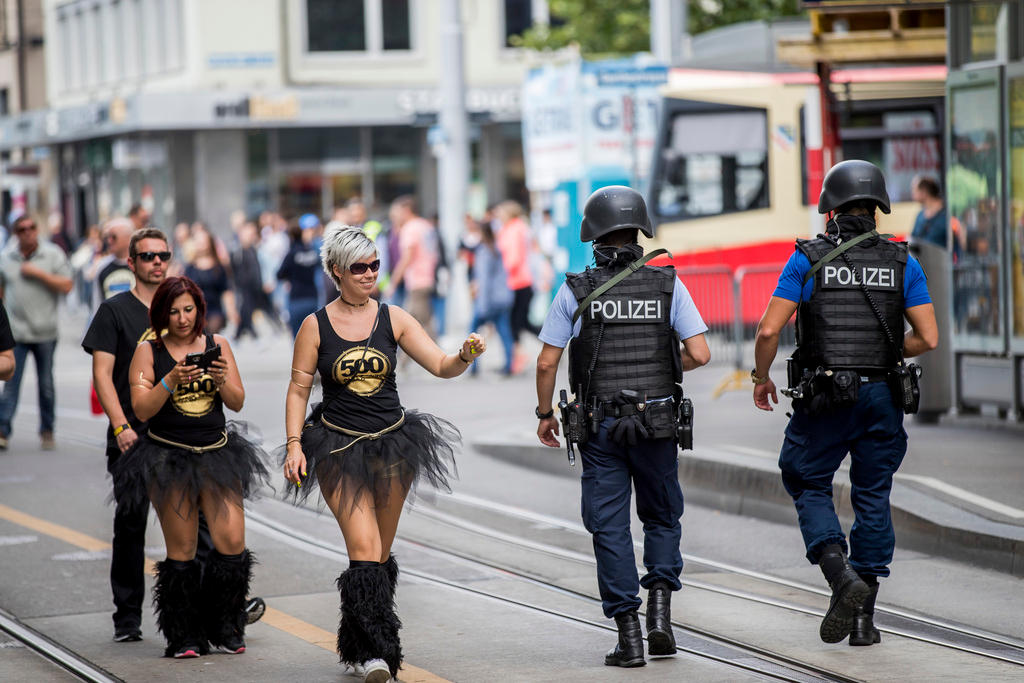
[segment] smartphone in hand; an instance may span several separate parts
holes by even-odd
[[[210,368],[213,362],[221,357],[221,348],[219,344],[203,352],[190,353],[185,356],[185,365],[194,365],[205,370]]]

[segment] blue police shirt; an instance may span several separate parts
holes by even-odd
[[[807,255],[796,249],[783,269],[773,296],[796,302],[809,300],[813,292],[814,278],[803,284],[805,276],[811,267]],[[932,302],[927,287],[926,277],[918,261],[913,256],[909,256],[904,272],[904,309]],[[803,290],[801,299],[801,284]]]
[[[578,302],[565,282],[557,292],[538,338],[543,342],[563,349],[572,338],[580,334],[582,322],[578,319],[573,327],[572,317],[578,306]],[[670,316],[670,323],[683,340],[707,332],[708,329],[685,287],[680,280],[676,277],[672,298],[672,306]]]

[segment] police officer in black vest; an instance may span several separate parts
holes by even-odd
[[[704,335],[707,328],[673,268],[642,265],[662,250],[645,256],[637,240],[638,230],[653,238],[653,231],[642,196],[626,186],[609,186],[594,192],[585,205],[580,240],[594,243],[595,267],[566,275],[539,336],[544,345],[537,362],[538,436],[545,445],[558,447],[559,423],[551,406],[557,369],[564,347],[569,344],[570,386],[576,397],[570,402],[564,390],[560,407],[571,460],[575,443],[582,459],[582,517],[592,536],[604,614],[615,619],[619,633],[618,644],[605,658],[606,666],[644,666],[643,638],[637,614],[640,586],[647,588],[648,653],[652,655],[672,655],[676,650],[670,619],[670,594],[681,587],[680,519],[684,508],[677,470],[677,446],[690,447],[692,408],[681,392],[682,371],[705,365],[711,357]],[[631,483],[636,492],[637,515],[643,523],[645,575],[638,580],[630,527]]]
[[[776,386],[768,374],[778,348],[779,333],[793,314],[797,312],[797,351],[789,362],[787,395],[795,399],[779,460],[784,486],[795,502],[808,561],[819,565],[833,593],[820,629],[821,640],[837,643],[850,636],[849,645],[871,645],[881,640],[872,622],[879,577],[888,576],[895,543],[889,505],[892,479],[906,452],[907,436],[902,426],[904,413],[916,412],[918,367],[903,360],[935,348],[938,341],[937,326],[923,271],[904,243],[892,242],[876,231],[876,209],[890,213],[889,199],[881,171],[868,161],[848,160],[836,165],[826,174],[818,206],[819,213],[828,214],[825,233],[812,240],[799,240],[758,327],[752,377],[754,405],[763,410],[773,410],[770,401],[777,403]],[[850,456],[851,501],[855,516],[848,545],[832,500],[832,478],[848,452]],[[904,335],[904,319],[910,322],[911,330]]]

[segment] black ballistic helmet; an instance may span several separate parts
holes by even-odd
[[[639,229],[648,237],[654,237],[654,230],[648,215],[646,204],[641,194],[626,186],[613,185],[600,188],[592,193],[585,204],[581,226],[580,238],[582,242],[591,242],[602,236],[617,230],[632,228]]]
[[[879,168],[872,163],[862,160],[847,160],[833,166],[825,176],[818,204],[819,214],[825,214],[851,201],[862,199],[874,200],[884,214],[891,213],[889,197],[886,188],[884,176]]]

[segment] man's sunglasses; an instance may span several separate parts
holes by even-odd
[[[363,275],[368,269],[375,273],[379,271],[381,263],[379,259],[378,259],[368,263],[359,262],[351,264],[349,267],[350,272],[355,275]]]
[[[169,251],[160,251],[156,252],[152,251],[148,251],[144,252],[138,252],[135,257],[147,263],[154,261],[157,257],[163,262],[168,262],[171,258],[173,254]]]

